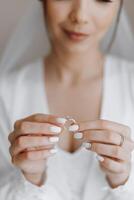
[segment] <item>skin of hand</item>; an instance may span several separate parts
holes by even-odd
[[[38,114],[34,114],[26,118],[19,120],[16,121],[14,125],[14,130],[10,133],[8,138],[10,142],[11,145],[9,149],[12,161],[13,164],[21,170],[27,180],[34,184],[38,186],[42,185],[46,177],[47,161],[48,158],[56,153],[55,145],[59,140],[59,136],[61,132],[65,122],[67,121],[65,118],[59,117],[52,115]]]
[[[89,121],[81,122],[69,127],[69,130],[73,132],[74,134],[74,138],[77,139],[82,140],[86,145],[87,143],[87,149],[96,153],[99,155],[99,162],[101,169],[105,172],[107,181],[112,188],[115,188],[121,185],[124,185],[128,179],[130,174],[131,166],[131,154],[134,149],[134,143],[131,139],[131,130],[128,126],[106,120],[96,120],[94,121]],[[124,136],[124,140],[122,146],[121,143],[122,139]]]

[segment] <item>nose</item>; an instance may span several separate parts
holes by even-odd
[[[89,0],[76,0],[76,3],[74,3],[72,11],[70,15],[71,21],[74,23],[82,24],[86,24],[88,23],[89,13]]]

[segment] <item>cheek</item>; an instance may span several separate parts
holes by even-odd
[[[110,28],[112,23],[116,17],[119,9],[119,4],[115,3],[111,3],[111,5],[104,7],[104,6],[99,8],[99,9],[96,10],[97,16],[95,13],[94,16],[94,21],[96,29],[96,33],[101,34],[99,35],[104,35],[109,29]]]
[[[51,35],[54,34],[58,34],[60,32],[60,28],[62,25],[62,23],[63,25],[68,17],[69,9],[66,5],[66,9],[65,7],[64,9],[62,4],[54,5],[54,3],[49,3],[47,7],[47,20],[46,18],[47,22],[49,31],[50,29]],[[64,10],[64,12],[61,12],[61,10]]]

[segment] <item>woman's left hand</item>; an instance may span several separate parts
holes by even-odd
[[[74,132],[74,138],[83,140],[83,141],[86,145],[87,149],[97,153],[99,155],[100,165],[102,170],[106,173],[106,177],[110,186],[113,188],[117,187],[121,185],[125,184],[129,177],[131,168],[131,153],[134,148],[134,143],[131,139],[131,131],[129,127],[121,124],[110,121],[104,120],[95,120],[97,121],[92,121],[80,122],[77,126],[76,124],[71,126],[73,128],[69,128],[69,130]]]

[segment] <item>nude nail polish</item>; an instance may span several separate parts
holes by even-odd
[[[75,138],[73,139],[82,139],[83,137],[83,133],[79,132],[78,132],[76,133],[75,133],[73,137]]]
[[[59,141],[59,137],[50,137],[49,140],[51,143],[55,143]]]
[[[67,120],[68,119],[62,118],[57,118],[56,120],[58,123],[65,124]]]
[[[59,151],[55,148],[53,149],[51,149],[50,152],[52,154],[54,154],[58,152]]]
[[[103,160],[105,159],[101,156],[97,154],[96,157],[97,160],[101,162],[105,161]]]
[[[84,148],[89,149],[91,148],[91,143],[87,142],[84,142],[83,145]]]
[[[60,133],[62,129],[60,128],[62,127],[55,126],[51,126],[50,129],[50,131],[56,133]]]
[[[72,125],[71,125],[68,130],[72,132],[75,131],[77,131],[79,128],[80,127],[76,124]]]

